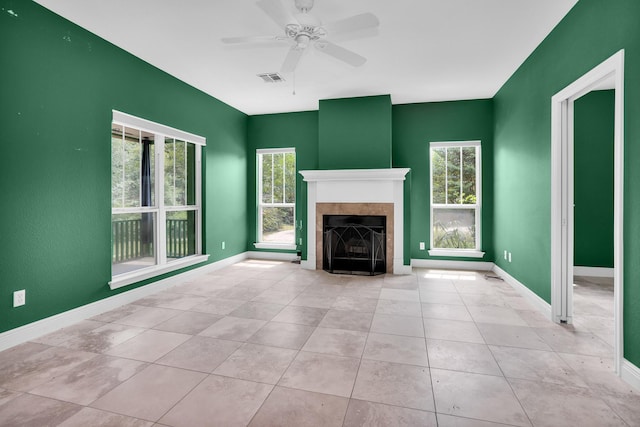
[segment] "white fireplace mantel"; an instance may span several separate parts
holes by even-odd
[[[408,168],[388,168],[386,169],[359,169],[337,170],[308,170],[299,172],[303,177],[305,182],[334,181],[352,181],[356,180],[373,181],[404,181],[406,174],[411,170]]]
[[[411,267],[404,265],[403,243],[404,237],[404,179],[410,168],[389,168],[385,169],[316,170],[299,171],[307,185],[307,260],[302,262],[302,267],[309,269],[316,269],[316,203],[393,203],[394,209],[394,231],[393,274],[406,274],[411,272]]]

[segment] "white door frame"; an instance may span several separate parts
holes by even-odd
[[[573,244],[574,222],[573,212],[574,194],[573,158],[574,154],[574,101],[595,89],[613,88],[615,93],[614,144],[614,357],[615,371],[619,376],[623,353],[623,213],[624,153],[624,50],[621,50],[552,97],[551,192],[551,287],[552,321],[572,323],[573,273]]]

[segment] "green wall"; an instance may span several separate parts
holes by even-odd
[[[392,153],[387,154],[389,160],[393,155],[393,167],[411,167],[405,186],[406,206],[405,219],[407,224],[405,236],[404,261],[407,266],[411,258],[420,259],[429,258],[427,251],[419,251],[419,241],[429,242],[429,164],[428,149],[430,141],[465,140],[481,140],[483,165],[483,202],[482,221],[483,249],[486,253],[482,261],[493,261],[494,254],[492,242],[493,227],[492,194],[485,189],[492,188],[493,103],[490,99],[471,101],[394,105],[387,122],[392,124]],[[319,120],[322,121],[325,105],[323,100],[320,112],[314,111],[308,112],[249,116],[248,126],[249,154],[260,148],[296,147],[298,170],[318,169],[319,157],[324,153],[326,164],[331,163],[328,159],[331,153],[342,168],[358,168],[360,156],[346,157],[338,146],[323,147],[321,122],[320,141],[318,137]],[[248,154],[248,169],[249,183],[247,209],[249,213],[247,246],[251,251],[257,235],[256,212],[256,174],[255,155]],[[298,177],[298,198],[296,218],[306,220],[306,184]],[[356,98],[357,102],[349,107],[369,111],[379,107],[381,97]],[[299,229],[297,237],[303,237],[302,259],[306,259],[306,222],[301,233]],[[383,167],[379,162],[376,167]]]
[[[391,168],[391,151],[392,125],[391,100],[388,94],[378,96],[324,100],[320,100],[319,121],[319,168],[324,170],[343,169],[366,169]]]
[[[640,168],[634,167],[635,159],[640,158],[640,123],[637,119],[640,115],[640,68],[640,26],[637,19],[640,14],[640,3],[636,0],[580,0],[570,12],[498,92],[494,98],[495,116],[495,160],[494,193],[495,200],[494,231],[496,251],[509,250],[513,253],[512,263],[507,263],[500,257],[495,258],[498,265],[546,301],[550,302],[550,236],[551,162],[550,154],[551,138],[551,97],[555,94],[621,49],[625,49],[625,118],[624,235],[624,357],[640,367],[640,311],[635,307],[640,300],[640,265],[636,261],[640,256],[640,240],[631,237],[640,234],[640,196],[635,189],[640,185]]]
[[[620,49],[625,49],[624,308],[625,358],[640,366],[640,311],[634,308],[640,297],[640,241],[630,237],[640,234],[640,197],[635,190],[640,184],[640,169],[633,164],[640,155],[640,80],[634,77],[640,74],[640,3],[636,0],[581,0],[491,100],[417,104],[391,106],[388,96],[322,101],[320,105],[336,105],[314,112],[249,117],[164,73],[30,1],[0,0],[0,47],[2,54],[0,112],[0,193],[5,201],[0,216],[0,237],[5,248],[0,269],[0,332],[110,296],[144,283],[109,292],[107,283],[110,278],[110,125],[112,108],[207,137],[204,159],[204,249],[213,262],[251,249],[255,236],[255,147],[296,146],[299,169],[410,167],[409,204],[411,258],[428,258],[427,253],[418,250],[418,241],[428,242],[428,142],[433,140],[480,139],[483,144],[483,248],[486,261],[493,261],[549,303],[550,291],[550,97]],[[18,289],[27,289],[27,306],[11,308],[11,293]],[[299,179],[297,216],[306,218],[306,188]],[[505,249],[513,253],[511,264],[498,255]],[[325,126],[323,116],[337,120]],[[392,111],[384,120],[382,110]],[[305,224],[299,235],[306,236]],[[334,139],[339,133],[347,139]]]
[[[204,252],[211,254],[210,262],[246,251],[246,115],[185,84],[30,1],[0,0],[0,49],[2,53],[0,111],[0,192],[3,202],[0,214],[0,238],[3,248],[0,266],[0,332],[87,304],[132,288],[136,285],[110,291],[107,283],[111,277],[111,233],[110,126],[113,109],[204,136],[208,143],[203,156],[203,176],[206,201],[204,208]],[[26,306],[12,308],[12,292],[26,288]],[[221,240],[226,240],[226,251],[219,251]]]
[[[248,250],[255,250],[253,244],[257,239],[257,206],[256,149],[264,148],[283,148],[296,147],[296,171],[318,169],[318,111],[304,112],[250,116],[248,122],[248,153],[247,157],[248,173],[247,209],[249,213],[247,224],[248,234],[246,243]],[[296,221],[298,225],[302,219],[302,229],[296,228],[296,243],[301,237],[303,244],[298,246],[298,250],[302,250],[302,259],[306,260],[307,252],[306,240],[307,232],[307,209],[306,184],[298,173],[296,184]]]
[[[602,267],[614,268],[613,254],[613,227],[614,217],[613,213],[614,173],[613,166],[614,158],[614,99],[615,93],[612,89],[588,93],[574,103],[574,251],[574,265],[579,266]]]
[[[429,259],[428,251],[430,238],[429,142],[445,141],[481,140],[482,151],[482,250],[486,252],[482,259],[471,259],[475,261],[494,261],[493,242],[493,199],[491,190],[493,185],[493,100],[463,101],[398,105],[393,105],[393,167],[411,167],[411,187],[410,214],[411,222],[410,253],[412,259]],[[419,250],[419,242],[425,242],[426,250]],[[434,257],[434,259],[448,259],[441,257]]]

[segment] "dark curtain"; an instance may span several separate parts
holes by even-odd
[[[142,142],[141,182],[141,206],[152,206],[151,193],[151,170],[150,147],[152,141],[145,137]],[[153,250],[152,246],[153,240],[153,214],[149,213],[143,213],[141,220],[141,232],[142,254],[148,256],[153,254]]]

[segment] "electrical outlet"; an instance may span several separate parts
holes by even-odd
[[[26,295],[25,290],[18,290],[13,293],[13,307],[17,307],[22,306],[26,304]]]
[[[226,242],[224,241],[223,240],[221,246],[222,250],[224,250],[226,246]]]
[[[302,245],[302,238],[299,238],[299,245]]]
[[[425,250],[425,242],[420,242],[419,245],[420,250]]]
[[[504,259],[507,260],[508,258],[508,254],[507,250],[504,250]]]
[[[512,255],[510,251],[508,254],[508,262],[511,263],[512,261]]]

